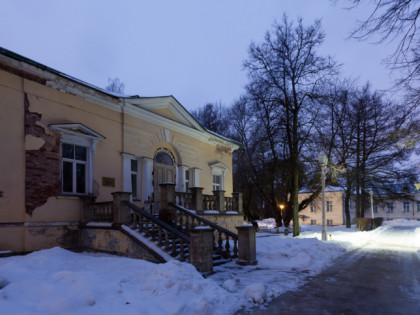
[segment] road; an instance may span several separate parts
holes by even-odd
[[[389,246],[391,237],[385,237],[388,247],[387,249],[371,246],[359,249],[340,258],[329,268],[320,274],[311,278],[299,291],[287,292],[271,301],[265,309],[255,308],[248,311],[242,311],[237,314],[320,314],[324,315],[335,314],[420,314],[420,262],[418,248],[413,248],[401,246]],[[387,236],[401,234],[410,235],[410,227],[395,227],[387,232]]]

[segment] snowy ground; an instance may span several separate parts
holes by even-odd
[[[231,314],[241,308],[247,308],[259,303],[263,305],[276,296],[304,285],[308,275],[315,275],[332,263],[334,259],[349,251],[360,247],[371,248],[390,246],[396,248],[415,250],[420,254],[420,222],[403,220],[384,222],[384,226],[372,232],[356,232],[354,228],[328,227],[328,242],[321,241],[320,226],[302,226],[301,236],[294,238],[280,234],[264,233],[257,233],[257,252],[258,266],[239,266],[232,262],[215,268],[216,273],[205,279],[190,264],[174,261],[158,265],[139,260],[101,254],[83,253],[75,253],[59,248],[39,251],[28,255],[0,258],[0,314],[204,314]],[[412,226],[412,229],[398,229],[390,235],[386,233],[390,226]],[[272,228],[267,221],[268,229]]]

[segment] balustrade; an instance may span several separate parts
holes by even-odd
[[[184,208],[188,209],[192,209],[192,195],[191,193],[179,192],[175,192],[175,203],[179,205]]]
[[[220,210],[218,209],[214,209],[215,207],[215,196],[213,195],[203,195],[203,210]]]
[[[195,228],[199,226],[208,226],[214,229],[214,248],[215,252],[221,255],[226,259],[231,258],[236,258],[238,254],[238,238],[236,234],[215,224],[214,223],[199,216],[175,204],[171,205],[176,209],[176,213],[174,217],[175,221],[174,223],[179,229],[188,233]],[[234,241],[233,242],[233,247],[231,250],[230,240]]]
[[[188,237],[177,230],[173,227],[162,221],[150,214],[142,210],[136,206],[128,202],[123,203],[133,211],[132,216],[131,228],[137,230],[155,242],[173,257],[177,257],[181,261],[186,261],[186,253],[187,253],[190,241]]]
[[[230,197],[225,197],[224,201],[225,203],[225,210],[228,211],[237,211],[237,207],[235,207],[235,199]]]
[[[113,202],[101,202],[97,203],[92,203],[87,205],[87,217],[88,221],[101,222],[113,222]]]

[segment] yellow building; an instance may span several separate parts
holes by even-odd
[[[334,187],[326,187],[325,194],[325,202],[326,224],[331,226],[334,225],[341,225],[345,224],[344,203],[344,190]],[[322,225],[322,196],[320,193],[317,198],[306,208],[299,212],[299,223],[301,224]],[[313,192],[300,192],[299,197],[299,203],[303,200],[308,198]]]
[[[0,49],[0,251],[24,252],[58,245],[63,237],[69,240],[76,236],[83,206],[82,196],[95,196],[97,201],[108,201],[112,199],[111,193],[117,191],[127,191],[132,193],[132,202],[141,207],[146,206],[156,212],[160,206],[159,184],[169,182],[176,184],[176,191],[185,192],[192,187],[203,187],[203,194],[212,194],[213,189],[224,190],[226,196],[232,195],[232,152],[238,148],[238,144],[205,130],[173,96],[153,97],[119,96],[88,84],[4,49]]]
[[[364,217],[368,218],[375,217],[381,217],[385,220],[400,219],[409,219],[420,220],[420,190],[413,185],[409,184],[396,184],[381,188],[376,188],[372,189],[373,194],[371,203],[370,198],[366,200]],[[345,225],[344,190],[337,187],[327,186],[325,193],[326,225]],[[301,224],[322,225],[322,196],[320,193],[317,198],[308,206],[299,213]],[[356,216],[356,210],[355,195],[353,194],[350,200],[350,216],[353,224]],[[309,197],[313,193],[301,191],[299,195],[299,202]]]

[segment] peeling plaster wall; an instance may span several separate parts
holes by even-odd
[[[30,105],[28,96],[25,92],[24,104],[25,110],[25,140],[29,142],[25,144],[25,164],[26,168],[25,185],[25,204],[26,212],[30,215],[38,207],[46,203],[49,197],[59,195],[61,191],[60,170],[60,141],[58,136],[46,134],[45,129],[37,124],[41,119],[41,114],[30,111]]]

